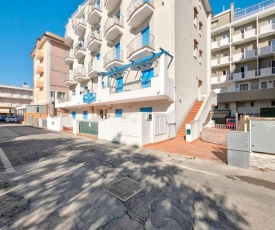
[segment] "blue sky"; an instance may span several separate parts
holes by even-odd
[[[1,50],[0,55],[0,84],[4,84],[20,86],[25,82],[33,86],[33,64],[30,54],[35,45],[36,39],[40,37],[44,32],[49,31],[64,37],[65,25],[66,25],[70,16],[84,0],[49,0],[45,1],[33,0],[7,0],[5,1],[1,1],[0,14],[0,46]],[[228,0],[210,0],[213,12],[216,14],[222,12],[223,6],[228,10],[232,1]],[[262,1],[256,0],[252,0],[248,1],[242,0],[235,0],[235,7],[243,8],[257,3]]]

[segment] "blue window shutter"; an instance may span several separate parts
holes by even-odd
[[[74,110],[72,113],[72,118],[75,119],[76,119],[76,112]]]
[[[88,111],[83,111],[83,118],[84,120],[88,120]]]
[[[120,60],[121,59],[120,56],[120,43],[119,43],[115,46],[116,54],[116,60]]]
[[[116,117],[122,117],[122,109],[116,109],[115,112],[116,113]]]
[[[123,77],[119,77],[121,78],[117,78],[116,81],[116,91],[117,93],[122,92],[123,92]]]
[[[151,112],[149,113],[153,112],[153,111],[152,107],[147,107],[143,108],[140,108],[140,112]]]
[[[100,0],[98,0],[97,3],[97,9],[100,9],[100,3],[101,5]]]
[[[151,87],[151,78],[154,77],[154,70],[153,68],[148,70],[142,71],[142,88],[146,88]]]
[[[146,2],[150,3],[150,0],[143,0],[143,3],[147,3]]]
[[[147,27],[146,29],[142,31],[142,46],[149,46],[150,44],[150,27]]]
[[[100,54],[97,54],[96,56],[97,60],[100,60]]]

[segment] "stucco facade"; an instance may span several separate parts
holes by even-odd
[[[140,112],[145,108],[149,111],[167,113],[169,118],[168,125],[173,126],[174,134],[178,130],[195,102],[202,99],[209,93],[211,88],[210,77],[210,43],[211,9],[208,0],[182,1],[173,0],[167,1],[142,1],[108,0],[106,1],[85,1],[72,16],[66,26],[65,43],[71,47],[65,62],[69,65],[71,70],[69,79],[65,83],[69,88],[69,99],[65,102],[61,101],[56,103],[57,107],[69,109],[71,114],[75,114],[75,119],[90,119],[97,118],[106,119],[116,117],[118,110],[122,110],[122,117],[127,117],[133,113]],[[83,103],[83,94],[92,93],[96,95],[95,99],[91,104]],[[132,65],[119,72],[116,70],[132,63]],[[146,74],[149,76],[147,80],[143,79]],[[83,116],[84,111],[89,116]]]
[[[234,9],[234,4],[231,4],[230,10],[224,12],[213,17],[212,20],[211,45],[212,54],[211,55],[211,78],[212,88],[218,95],[218,109],[229,110],[232,116],[237,112],[254,116],[260,116],[260,108],[275,107],[275,61],[274,57],[275,43],[275,12],[274,1],[266,1],[244,9]]]

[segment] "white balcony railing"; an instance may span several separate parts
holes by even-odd
[[[256,56],[256,51],[254,48],[253,50],[247,51],[243,53],[241,52],[233,55],[232,60],[234,62],[239,61],[244,59],[248,59],[255,58]]]
[[[219,42],[217,41],[213,41],[211,44],[211,49],[215,49],[219,48]]]
[[[155,38],[154,36],[150,34],[149,36],[149,40],[143,38],[143,36],[141,35],[138,36],[131,41],[127,47],[127,57],[129,57],[134,53],[139,50],[140,50],[145,47],[147,47],[153,49],[155,48],[155,46],[154,42]]]
[[[211,60],[211,66],[215,66],[219,65],[219,59],[215,59]]]
[[[113,49],[106,53],[106,54],[103,59],[103,66],[105,66],[109,63],[115,61],[123,61],[124,57],[124,52],[123,50],[119,50],[119,53],[117,49],[116,51],[116,48],[113,48]]]
[[[219,63],[220,65],[224,64],[228,64],[230,61],[230,57],[229,56],[225,56],[225,57],[220,58],[220,62]]]
[[[131,1],[130,5],[127,10],[128,12],[128,20],[135,12],[136,11],[143,5],[146,3],[148,3],[153,6],[154,6],[154,0],[145,0],[147,1],[141,0],[132,0],[132,3]]]
[[[229,45],[229,38],[223,38],[225,39],[221,39],[219,42],[220,47]]]
[[[260,69],[260,77],[267,77],[275,75],[275,68],[270,67],[268,68],[264,68]]]
[[[275,23],[270,23],[272,24],[268,24],[260,27],[260,35],[261,35],[273,32],[275,31]]]
[[[82,18],[75,18],[74,21],[74,28],[75,28],[80,24],[84,25],[85,27],[87,25],[85,17],[80,17]]]
[[[88,44],[93,40],[95,39],[102,40],[102,34],[100,30],[97,30],[93,28],[92,27],[91,31],[88,36]]]
[[[85,67],[81,66],[79,67],[77,67],[74,71],[74,78],[81,76],[86,76],[86,74]]]
[[[80,41],[76,43],[74,51],[75,51],[75,53],[80,50],[85,51],[86,47],[86,45],[84,41]]]
[[[272,54],[275,52],[275,46],[268,46],[260,48],[260,53],[259,54],[260,56]]]
[[[106,34],[110,28],[116,25],[123,27],[124,27],[124,18],[121,14],[119,17],[113,16],[115,17],[109,18],[107,19],[104,26],[104,35],[106,35]]]

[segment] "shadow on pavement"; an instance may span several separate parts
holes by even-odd
[[[226,195],[216,195],[208,185],[202,185],[200,189],[195,189],[185,182],[186,174],[185,170],[172,165],[160,164],[160,160],[157,156],[143,152],[143,150],[130,147],[121,148],[122,146],[110,143],[101,145],[100,141],[90,140],[86,143],[82,140],[67,138],[55,138],[54,140],[40,139],[13,141],[11,147],[6,143],[1,143],[0,147],[13,152],[10,160],[20,166],[20,173],[10,175],[0,180],[0,229],[138,229],[232,229],[249,228],[249,224],[243,215],[237,208],[228,208],[226,204]],[[125,176],[142,183],[146,188],[136,196],[125,202],[119,200],[101,189],[103,185]],[[32,148],[32,156],[22,152],[22,144],[25,151]],[[34,164],[20,165],[31,161],[38,161]]]

